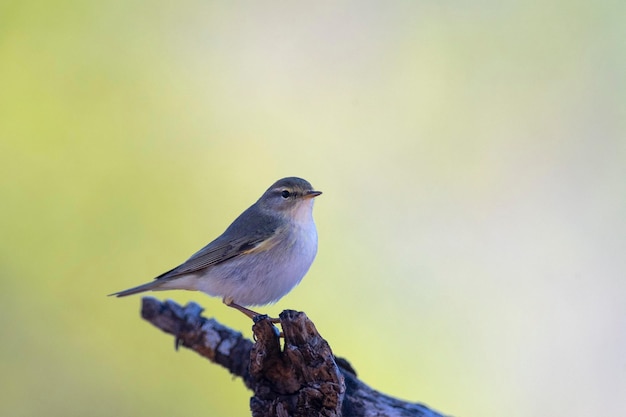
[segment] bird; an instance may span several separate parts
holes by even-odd
[[[156,277],[153,281],[109,295],[122,297],[147,291],[176,290],[191,290],[200,291],[215,297],[221,297],[224,304],[238,310],[253,319],[262,315],[246,307],[267,305],[276,302],[297,286],[308,271],[316,256],[318,244],[317,230],[312,216],[313,199],[323,193],[315,190],[308,181],[297,177],[287,177],[277,181],[268,188],[257,201],[236,218],[222,234],[194,254],[180,265]]]

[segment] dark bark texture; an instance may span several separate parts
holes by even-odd
[[[149,296],[142,299],[142,317],[165,332],[174,335],[176,348],[183,346],[192,350],[229,370],[232,374],[242,378],[243,382],[253,393],[250,403],[252,417],[409,417],[443,417],[443,415],[421,404],[406,402],[390,397],[372,389],[358,379],[355,372],[346,360],[334,356],[328,343],[320,336],[313,323],[303,312],[285,310],[280,315],[281,332],[268,318],[259,317],[253,325],[254,342],[247,339],[237,332],[201,315],[203,309],[193,302],[183,307],[170,300],[162,302]]]

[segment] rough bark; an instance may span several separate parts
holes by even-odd
[[[249,403],[253,417],[310,417],[314,416],[337,417],[409,417],[444,417],[438,413],[421,404],[405,402],[388,396],[370,388],[358,379],[355,372],[346,360],[334,356],[328,343],[320,335],[313,324],[303,312],[285,310],[280,315],[283,340],[278,329],[266,318],[259,318],[253,326],[254,343],[237,332],[201,315],[203,309],[193,302],[183,307],[170,300],[164,302],[145,296],[142,307],[142,317],[160,329],[175,336],[176,349],[181,345],[192,350],[229,370],[232,374],[242,378],[243,382],[254,394]]]

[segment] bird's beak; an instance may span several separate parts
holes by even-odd
[[[308,199],[316,197],[322,194],[322,192],[320,191],[307,191],[305,195],[304,193],[303,199]]]

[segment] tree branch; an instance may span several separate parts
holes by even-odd
[[[280,333],[270,320],[262,318],[253,325],[255,343],[243,337],[242,334],[220,324],[214,319],[208,319],[201,316],[203,309],[193,302],[183,307],[170,300],[162,302],[148,296],[142,300],[142,317],[165,332],[175,336],[175,347],[183,346],[192,350],[227,369],[234,375],[242,378],[243,382],[254,394],[250,402],[253,417],[307,417],[312,416],[343,417],[442,417],[444,416],[418,403],[409,403],[393,398],[374,390],[359,380],[355,372],[346,360],[334,356],[329,345],[319,334],[314,325],[304,313],[286,309],[280,315],[284,342],[281,349]]]

